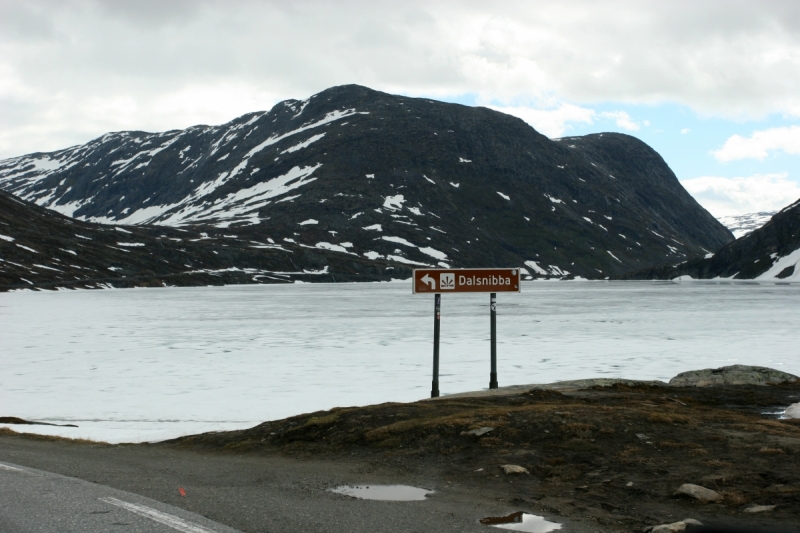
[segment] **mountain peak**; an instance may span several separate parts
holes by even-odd
[[[109,133],[83,146],[0,161],[0,187],[24,199],[82,220],[108,224],[227,227],[260,243],[267,239],[407,266],[521,266],[532,275],[602,277],[660,263],[704,255],[731,240],[731,234],[692,199],[656,151],[635,138],[615,133],[550,140],[517,118],[493,110],[392,95],[354,84],[329,88],[305,100],[285,100],[268,111],[249,113],[221,126],[200,126],[161,133],[127,132]]]

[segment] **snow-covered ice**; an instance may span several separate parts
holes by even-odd
[[[119,442],[157,440],[197,432],[250,427],[263,421],[332,407],[421,399],[430,395],[433,297],[412,294],[409,281],[388,283],[264,285],[86,291],[0,293],[0,414],[59,424],[73,423],[80,427],[6,426],[18,430]],[[800,314],[796,313],[800,284],[705,282],[584,282],[524,282],[521,294],[498,294],[498,357],[500,386],[594,377],[619,377],[667,380],[683,370],[753,363],[800,375]],[[445,394],[487,388],[489,377],[489,296],[482,293],[443,296],[440,390]]]

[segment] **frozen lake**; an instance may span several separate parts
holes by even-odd
[[[411,295],[410,281],[378,284],[316,284],[0,293],[0,414],[80,427],[8,426],[13,429],[117,442],[156,440],[197,432],[249,427],[263,421],[333,407],[422,399],[430,395],[433,317],[433,296]],[[595,377],[618,377],[667,380],[683,370],[755,363],[800,375],[800,284],[685,282],[526,282],[521,293],[498,295],[498,369],[500,386]],[[440,391],[444,394],[487,388],[489,378],[489,295],[443,295]]]

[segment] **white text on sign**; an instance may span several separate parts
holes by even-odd
[[[458,275],[458,284],[465,286],[505,286],[503,285],[511,286],[512,281],[511,278],[506,277],[494,276],[483,277]]]

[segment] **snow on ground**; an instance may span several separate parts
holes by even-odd
[[[160,440],[188,433],[250,427],[263,421],[333,407],[420,399],[430,396],[433,297],[411,294],[410,282],[358,284],[316,284],[0,293],[0,414],[80,427],[6,426],[16,430],[120,442]],[[685,370],[753,363],[799,374],[800,316],[796,311],[800,284],[705,282],[539,282],[524,282],[521,294],[498,294],[498,361],[500,386],[594,377],[619,377],[666,380]],[[485,294],[443,295],[440,387],[444,394],[487,388],[489,377],[489,297]]]

